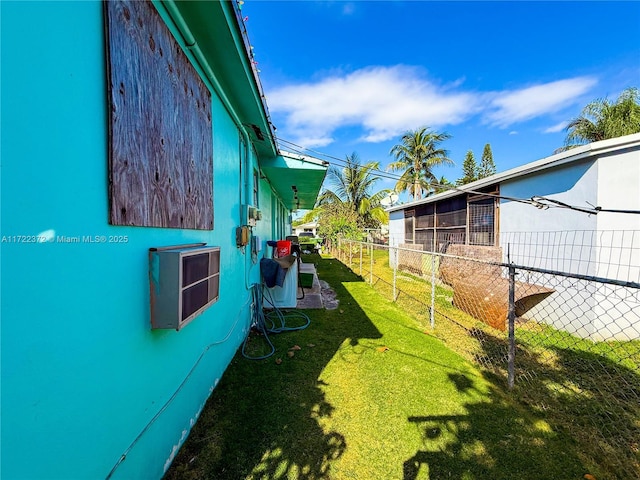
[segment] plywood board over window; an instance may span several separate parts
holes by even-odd
[[[210,92],[152,4],[139,1],[106,1],[105,6],[108,58],[108,77],[110,109],[109,194],[111,224],[190,229],[213,229],[213,148]]]

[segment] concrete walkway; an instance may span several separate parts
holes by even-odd
[[[314,264],[300,262],[300,273],[309,273],[313,274],[313,282],[311,288],[303,288],[298,285],[297,304],[297,309],[319,309],[324,308],[321,287]]]

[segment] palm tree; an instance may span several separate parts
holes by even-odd
[[[447,157],[448,151],[439,147],[439,144],[452,137],[448,134],[431,131],[426,126],[413,131],[407,131],[401,138],[401,143],[394,146],[389,153],[394,156],[395,161],[389,164],[387,168],[394,171],[403,170],[400,180],[396,184],[396,192],[408,191],[414,200],[421,198],[423,194],[433,191],[432,183],[437,183],[437,179],[431,170],[435,167],[441,165],[453,165],[453,161]]]
[[[437,183],[434,187],[434,194],[441,193],[452,189],[456,186],[442,175],[441,177],[437,182]]]
[[[329,187],[325,188],[318,199],[317,205],[320,207],[331,204],[345,204],[349,209],[357,214],[362,227],[374,226],[387,220],[387,214],[381,205],[380,201],[391,192],[387,189],[372,193],[373,186],[380,178],[372,172],[379,169],[379,162],[369,162],[362,166],[355,151],[351,156],[346,156],[344,168],[332,167],[328,170],[326,180]]]
[[[632,87],[624,90],[615,102],[611,102],[607,98],[595,100],[584,107],[580,115],[569,123],[565,129],[568,133],[565,142],[565,146],[558,150],[566,150],[582,144],[608,139],[640,132],[640,94],[638,89]]]

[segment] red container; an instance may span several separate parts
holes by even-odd
[[[286,256],[290,254],[291,252],[291,241],[283,240],[278,240],[277,243],[276,251],[276,255],[278,258]]]

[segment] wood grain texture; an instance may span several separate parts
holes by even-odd
[[[111,224],[206,230],[213,229],[213,150],[211,106],[211,94],[152,4],[145,1],[106,1],[105,12],[107,37],[110,114],[109,195]]]

